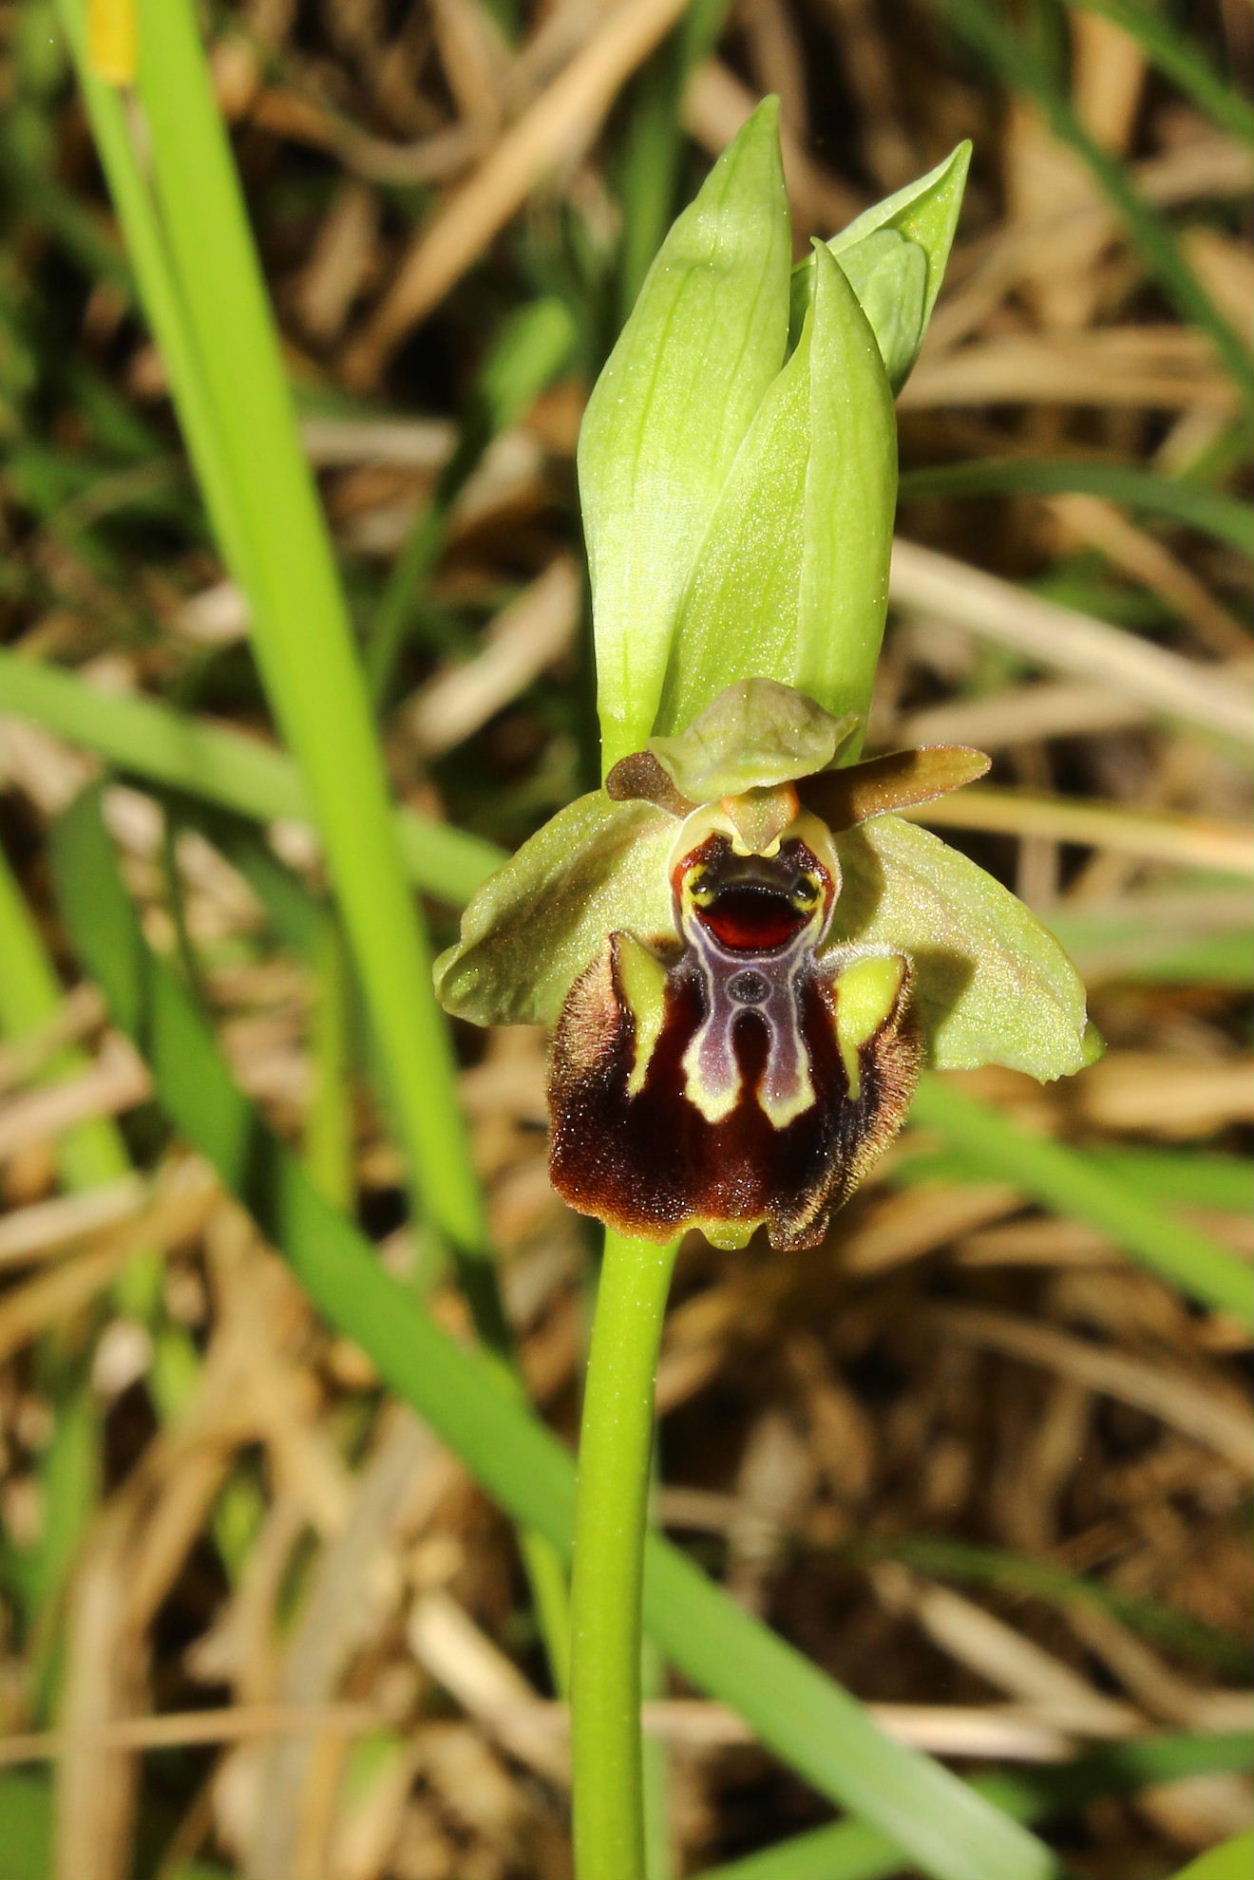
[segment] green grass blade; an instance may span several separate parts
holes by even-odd
[[[1243,1834],[1206,1853],[1177,1872],[1172,1880],[1248,1880],[1254,1861],[1254,1834]]]
[[[1184,874],[1173,893],[1159,900],[1152,894],[1108,910],[1066,906],[1050,910],[1049,927],[1092,984],[1113,979],[1189,984],[1212,979],[1223,985],[1249,986],[1254,974],[1249,895],[1225,888],[1217,896],[1213,881],[1197,885],[1204,900],[1191,894],[1189,876]]]
[[[956,1083],[928,1074],[921,1081],[912,1112],[915,1122],[941,1135],[987,1177],[1010,1181],[1049,1209],[1085,1221],[1107,1233],[1135,1258],[1208,1306],[1233,1313],[1245,1323],[1254,1322],[1251,1276],[1247,1266],[1213,1239],[1152,1205],[1129,1183],[1120,1180],[1066,1145],[1027,1133],[998,1110],[967,1095]]]
[[[76,69],[94,137],[122,228],[143,304],[175,390],[181,424],[197,469],[211,521],[226,558],[241,580],[246,578],[248,545],[230,474],[218,442],[218,429],[209,393],[181,303],[161,225],[131,133],[125,102],[118,91],[94,75],[88,56],[85,0],[57,0],[57,10]]]
[[[120,878],[94,793],[87,793],[61,822],[53,843],[59,903],[77,953],[102,986],[116,1020],[146,1054],[166,1113],[252,1212],[271,1242],[284,1252],[318,1309],[368,1353],[384,1381],[424,1416],[504,1509],[569,1555],[574,1474],[571,1456],[521,1405],[494,1365],[442,1332],[415,1297],[380,1268],[372,1245],[318,1193],[299,1164],[241,1095],[208,1032],[170,971],[148,950]],[[852,1698],[723,1595],[676,1549],[655,1538],[646,1545],[645,1624],[684,1674],[737,1709],[771,1748],[821,1792],[871,1819],[925,1870],[943,1880],[1043,1880],[1056,1869],[1050,1852],[939,1765],[887,1739]]]
[[[1132,1185],[1153,1200],[1184,1206],[1248,1213],[1254,1199],[1254,1166],[1242,1157],[1188,1150],[1125,1147],[1117,1145],[1094,1145],[1085,1151],[1085,1159]]]
[[[0,849],[0,958],[4,962],[0,977],[0,1033],[14,1040],[34,1031],[58,1013],[64,996],[36,926],[2,849]],[[118,1130],[110,1120],[102,1118],[80,1122],[60,1136],[57,1153],[59,1170],[65,1186],[72,1190],[84,1190],[116,1180],[129,1172],[130,1164]],[[56,1053],[45,1069],[44,1080],[55,1081],[87,1068],[91,1061],[84,1052],[69,1047]]]
[[[1205,533],[1246,555],[1254,555],[1254,517],[1244,502],[1140,469],[1085,459],[986,458],[971,462],[919,468],[901,473],[899,489],[900,498],[968,495],[1084,493],[1099,496],[1141,513],[1176,522]]]
[[[1082,1152],[1085,1163],[1103,1171],[1155,1203],[1248,1213],[1254,1200],[1254,1166],[1243,1157],[1190,1150],[1127,1147],[1109,1144],[1092,1144]],[[970,1156],[948,1151],[920,1151],[894,1163],[893,1180],[911,1184],[927,1180],[973,1181],[985,1178],[984,1166]]]
[[[45,1781],[24,1774],[6,1773],[0,1780],[0,1823],[4,1827],[0,1839],[0,1880],[44,1880],[53,1870],[54,1817],[51,1786]]]
[[[1247,1674],[1249,1654],[1245,1642],[1158,1601],[1122,1592],[1118,1587],[1042,1560],[998,1548],[956,1541],[944,1536],[907,1535],[895,1538],[858,1537],[840,1551],[854,1561],[893,1559],[932,1576],[996,1588],[1000,1592],[1040,1599],[1063,1609],[1086,1608],[1110,1612],[1143,1636],[1238,1679]]]
[[[138,90],[151,142],[153,183],[181,308],[217,427],[213,454],[235,493],[247,537],[242,574],[254,608],[254,643],[272,704],[307,782],[402,1132],[426,1203],[443,1233],[469,1258],[484,1259],[487,1223],[455,1096],[455,1069],[449,1036],[430,991],[430,952],[405,884],[373,721],[321,507],[299,438],[274,326],[191,8],[184,0],[150,0],[140,6]]]
[[[86,750],[92,751],[135,778],[188,794],[254,820],[292,819],[311,824],[314,818],[311,796],[292,759],[269,744],[149,700],[108,693],[69,672],[10,652],[0,651],[0,711],[23,716]],[[397,839],[408,878],[415,886],[460,906],[506,857],[495,845],[402,808],[394,813]]]
[[[1016,1819],[1033,1822],[1074,1811],[1105,1795],[1130,1793],[1155,1783],[1214,1773],[1246,1771],[1254,1752],[1254,1737],[1244,1733],[1148,1737],[1094,1752],[1068,1766],[980,1779],[972,1787]],[[700,1880],[890,1880],[901,1872],[900,1852],[878,1831],[864,1823],[840,1822],[814,1830],[704,1873]]]
[[[1211,63],[1197,42],[1178,31],[1158,5],[1141,0],[1069,0],[1073,9],[1097,13],[1118,25],[1139,44],[1152,64],[1183,91],[1216,125],[1245,142],[1254,144],[1254,110],[1235,82],[1231,82]]]
[[[52,1784],[45,1777],[8,1771],[0,1776],[0,1880],[46,1880],[54,1871],[55,1802]],[[162,1880],[232,1880],[227,1869],[198,1859],[160,1868]],[[146,1858],[139,1870],[145,1874],[157,1871],[154,1861]],[[174,1833],[174,1822],[169,1823],[168,1833]],[[140,1833],[148,1826],[146,1817]]]
[[[1247,405],[1254,407],[1254,366],[1244,341],[1217,306],[1184,257],[1171,224],[1139,194],[1120,161],[1101,147],[1080,121],[1046,65],[1023,37],[1006,27],[1002,10],[983,0],[946,0],[946,14],[959,35],[982,57],[1011,92],[1034,99],[1057,138],[1077,152],[1091,170],[1095,181],[1117,212],[1149,271],[1184,320],[1207,334]]]
[[[307,1166],[312,1179],[335,1207],[348,1214],[354,1212],[356,1173],[351,1034],[352,987],[348,960],[338,925],[329,914],[322,922],[314,946],[314,1007],[310,1037],[314,1084],[306,1120],[304,1147]]]

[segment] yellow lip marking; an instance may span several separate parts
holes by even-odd
[[[846,968],[836,979],[836,1037],[848,1079],[850,1098],[857,1099],[861,1093],[860,1048],[873,1037],[888,1018],[899,995],[907,964],[900,955],[864,957]]]
[[[616,934],[616,962],[621,991],[634,1019],[633,1062],[627,1085],[627,1096],[635,1096],[644,1088],[651,1059],[664,1023],[667,969],[654,953],[628,933],[620,932]]]

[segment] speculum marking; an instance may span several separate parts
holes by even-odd
[[[797,838],[781,845],[775,856],[737,855],[726,835],[714,834],[681,859],[673,872],[677,924],[699,975],[705,1014],[684,1055],[685,1095],[711,1124],[731,1114],[744,1092],[745,1079],[737,1033],[747,1024],[766,1028],[766,1055],[756,1089],[757,1101],[774,1128],[783,1128],[816,1101],[807,1048],[801,1035],[798,981],[812,967],[815,948],[825,932],[830,906],[830,878],[808,846]]]

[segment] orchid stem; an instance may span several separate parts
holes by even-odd
[[[641,1582],[654,1420],[654,1392],[658,1350],[678,1240],[664,1246],[627,1239],[607,1229],[587,1374],[580,1444],[572,1588],[572,1707],[575,1855],[578,1880],[645,1880],[641,1724]]]

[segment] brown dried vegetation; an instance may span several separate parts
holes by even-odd
[[[565,1724],[546,1682],[510,1528],[415,1417],[385,1400],[362,1353],[332,1336],[209,1173],[157,1124],[146,1070],[65,959],[67,996],[53,1024],[0,1048],[0,1520],[6,1569],[0,1615],[0,1808],[48,1810],[55,1880],[216,1871],[259,1880],[556,1880],[569,1871]],[[1054,1762],[1143,1732],[1247,1728],[1249,1411],[1240,1389],[1241,1327],[1192,1305],[1086,1224],[1039,1210],[1002,1181],[919,1163],[937,1145],[914,1129],[810,1255],[685,1253],[663,1353],[660,1520],[744,1601],[874,1707],[888,1728],[969,1770]],[[1247,1214],[1187,1175],[1247,1144],[1254,1094],[1239,964],[1250,856],[1241,771],[1229,752],[1249,663],[1242,558],[1211,535],[1078,493],[909,497],[872,742],[969,741],[995,753],[995,784],[936,806],[935,817],[1074,940],[1110,1055],[1084,1077],[1044,1091],[1005,1071],[963,1080],[1027,1127],[1091,1147],[1156,1153],[1156,1189],[1244,1258],[1254,1247]],[[562,289],[571,249],[613,252],[618,158],[646,62],[685,9],[679,0],[559,1],[530,10],[514,43],[485,0],[385,8],[381,0],[249,0],[218,23],[214,61],[296,378],[308,391],[306,437],[352,582],[372,596],[456,444],[464,389],[537,256]],[[923,0],[745,0],[683,87],[682,120],[697,152],[718,151],[764,89],[782,94],[799,243],[975,136],[977,165],[944,299],[901,408],[903,468],[1013,456],[1202,471],[1240,450],[1239,395],[1204,332],[1179,324],[1093,175],[1026,96],[1005,96]],[[58,195],[13,217],[6,260],[82,381],[45,366],[48,459],[94,448],[89,393],[150,428],[159,449],[48,503],[33,438],[18,431],[3,488],[6,638],[112,688],[160,691],[247,726],[260,720],[239,598],[187,521],[157,357],[108,268],[88,279],[83,256],[112,237],[73,97],[46,100]],[[401,662],[385,733],[397,793],[509,845],[578,786],[583,674],[571,459],[586,376],[569,370],[491,447],[455,505]],[[243,1087],[298,1141],[321,1077],[311,975],[247,880],[201,835],[119,786],[108,809],[153,940],[189,951]],[[573,1435],[584,1337],[588,1244],[545,1180],[543,1038],[509,1030],[466,1046],[465,1096],[529,1387],[544,1416]],[[1249,152],[1156,73],[1135,41],[1094,11],[1073,11],[1063,74],[1076,117],[1165,215],[1217,307],[1248,331],[1252,267],[1231,215],[1254,175]],[[691,1873],[827,1818],[827,1808],[751,1744],[733,1714],[663,1680],[649,1714],[667,1748],[676,1871]],[[1100,1800],[1059,1825],[1056,1843],[1091,1880],[1149,1880],[1249,1822],[1248,1784],[1225,1772]],[[0,719],[4,844],[54,947],[43,835],[92,762],[28,722]],[[398,1158],[362,1076],[353,1078],[346,1182],[385,1263],[413,1270]],[[57,1151],[76,1124],[119,1117],[136,1172],[59,1194]],[[1248,17],[1208,8],[1197,43],[1239,67],[1250,55]],[[274,849],[315,885],[319,861],[304,830],[277,827]],[[20,83],[20,16],[7,10],[5,84]],[[134,518],[124,505],[154,489],[171,498]],[[77,1069],[44,1075],[71,1044]]]

